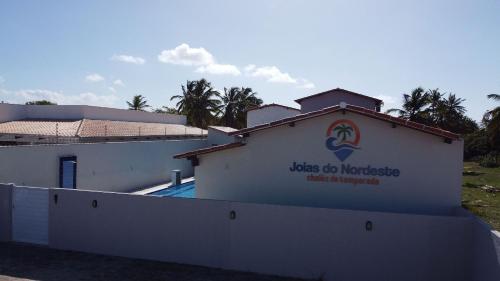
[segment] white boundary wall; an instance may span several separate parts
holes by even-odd
[[[467,212],[462,210],[455,216],[433,216],[255,204],[212,200],[164,198],[149,196],[60,189],[49,189],[49,247],[60,249],[191,264],[253,272],[305,278],[321,278],[325,280],[467,280],[498,280],[500,276],[499,249],[494,247],[500,238]],[[0,184],[1,203],[0,208],[0,230],[8,230],[10,211],[9,195],[15,187]],[[369,232],[365,228],[367,220],[373,222],[373,229]],[[0,231],[2,241],[9,241],[9,236]],[[235,211],[235,219],[230,218],[231,211]]]
[[[54,248],[199,265],[261,273],[308,278],[323,278],[333,280],[471,280],[470,254],[472,250],[470,217],[429,216],[356,211],[255,204],[210,200],[168,198],[123,194],[51,189],[50,212],[50,246]],[[373,231],[367,231],[364,224],[368,221],[373,222]],[[230,211],[235,211],[236,219],[230,220]],[[95,199],[97,204],[96,209],[91,206]],[[53,199],[57,193],[58,199],[57,205]]]
[[[181,170],[183,177],[193,176],[193,169],[190,162],[183,159],[174,159],[172,155],[208,146],[206,139],[194,139],[192,140],[169,140],[105,143],[75,144],[16,146],[0,147],[0,182],[6,182],[24,186],[59,187],[59,158],[65,156],[77,156],[77,189],[82,189],[126,192],[170,181],[171,171],[175,169]]]
[[[0,104],[0,122],[24,119],[70,119],[75,120],[84,118],[89,119],[105,120],[124,121],[143,122],[177,124],[186,124],[186,116],[173,114],[162,114],[113,108],[109,108],[93,106],[81,105],[28,105],[6,104]]]
[[[471,217],[473,230],[472,234],[473,250],[472,254],[473,266],[473,280],[490,281],[495,281],[500,280],[500,232],[494,230],[486,223],[468,211],[460,208],[457,213],[458,215]]]

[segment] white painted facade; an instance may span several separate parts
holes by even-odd
[[[170,114],[163,114],[139,111],[111,108],[82,105],[28,105],[6,104],[0,104],[0,122],[4,122],[16,120],[29,119],[77,120],[82,119],[108,120],[119,121],[158,123],[179,124],[186,125],[186,117],[182,115]]]
[[[292,117],[300,114],[300,110],[282,106],[275,104],[268,105],[262,106],[259,108],[253,109],[247,112],[247,127],[251,127],[267,123],[289,117]]]
[[[287,125],[253,132],[245,140],[245,146],[199,155],[199,166],[195,167],[196,187],[196,197],[237,201],[336,208],[402,212],[445,214],[461,204],[462,158],[463,144],[462,140],[455,140],[450,144],[444,142],[443,138],[423,132],[400,126],[393,128],[390,123],[351,112],[343,115],[340,111],[326,115],[296,122],[293,127]],[[342,163],[325,145],[327,128],[335,121],[341,119],[349,119],[358,125],[361,135],[359,147]],[[354,167],[367,167],[399,169],[399,176],[371,176],[340,174],[342,164]],[[306,180],[309,175],[319,175],[361,179],[376,178],[380,184],[356,184],[336,182],[322,182]],[[293,162],[319,166],[320,172],[290,172]],[[322,169],[327,164],[337,166],[340,170],[335,174],[324,173]]]
[[[235,136],[230,136],[229,137],[228,132],[235,131],[237,130],[235,129],[224,127],[223,128],[214,126],[209,126],[207,130],[208,130],[207,142],[209,146],[212,146],[225,144],[234,142],[238,138]]]
[[[59,187],[59,157],[77,156],[76,188],[79,189],[126,192],[170,181],[171,171],[175,169],[181,170],[183,177],[193,176],[193,169],[188,161],[172,159],[172,155],[188,150],[197,149],[207,146],[207,139],[191,139],[189,140],[169,140],[126,142],[116,142],[81,144],[40,145],[20,146],[8,146],[0,147],[0,182],[7,183],[14,183],[22,186]]]

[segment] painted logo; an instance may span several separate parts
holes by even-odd
[[[358,146],[360,139],[360,133],[359,129],[355,123],[350,120],[343,119],[336,121],[329,126],[327,130],[327,134],[326,147],[334,152],[335,156],[342,162],[350,156],[354,150],[361,148]]]

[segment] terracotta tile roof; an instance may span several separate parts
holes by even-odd
[[[343,110],[360,114],[369,117],[385,121],[420,131],[442,137],[453,139],[459,139],[460,136],[451,132],[437,128],[428,126],[389,115],[381,113],[361,107],[349,105],[344,109],[337,105],[337,106],[328,107],[321,110],[311,112],[279,120],[269,123],[263,124],[229,133],[229,135],[239,135],[280,126],[287,124],[320,116]]]
[[[211,128],[215,130],[222,131],[220,132],[228,133],[233,132],[239,130],[231,127],[219,126],[209,126],[209,128]]]
[[[149,123],[139,122],[116,121],[104,120],[97,120],[83,119],[81,127],[78,136],[83,138],[96,137],[121,137],[144,136],[174,136],[191,135],[195,136],[202,135],[206,135],[207,131],[199,128],[176,124]]]
[[[268,104],[254,107],[248,109],[247,112],[264,108],[269,107],[281,107],[290,110],[292,110],[300,112],[300,109],[295,108],[287,106],[274,103],[270,103],[272,104]]]
[[[357,106],[347,105],[346,109],[339,106],[328,107],[321,110],[299,115],[252,127],[228,133],[228,135],[239,135],[276,127],[299,121],[317,117],[343,110],[360,114],[369,117],[392,123],[441,137],[458,140],[460,136],[457,134],[437,128],[427,126],[414,122],[405,120],[401,118],[395,117]],[[177,159],[190,157],[238,147],[245,145],[244,143],[238,142],[191,151],[173,156]]]
[[[383,101],[379,99],[361,94],[343,89],[339,88],[335,88],[327,91],[322,92],[312,95],[297,99],[294,101],[300,104],[302,101],[308,99],[323,95],[332,93],[339,92],[345,93],[371,99],[376,101],[378,103],[382,103]]]
[[[228,135],[239,135],[276,127],[325,115],[344,110],[391,123],[434,135],[455,140],[459,139],[460,135],[448,131],[399,118],[386,114],[381,113],[361,107],[351,105],[347,105],[345,109],[338,106],[327,107],[321,110],[310,112],[292,117],[286,118],[269,123],[239,130],[228,133]],[[233,143],[206,148],[187,152],[173,156],[177,159],[190,157],[238,147],[245,145],[244,143],[237,142]]]
[[[179,154],[172,156],[176,159],[187,158],[198,155],[210,153],[218,151],[230,149],[243,146],[246,144],[239,142],[235,142],[233,143],[226,144],[215,146],[209,147],[187,152],[185,153]]]
[[[22,120],[18,121],[13,121],[2,123],[0,123],[0,134],[8,134],[31,135],[57,136],[66,137],[75,137],[81,124],[82,120],[72,121],[65,120],[63,121],[35,120]]]
[[[62,120],[29,120],[11,121],[0,124],[0,134],[50,136],[87,138],[106,137],[126,137],[149,136],[197,136],[206,135],[207,131],[199,128],[176,124],[151,123],[101,120],[82,119],[74,121]]]

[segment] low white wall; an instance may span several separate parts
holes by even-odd
[[[122,109],[110,108],[106,108],[90,106],[85,106],[83,110],[85,118],[90,119],[112,120],[119,121],[127,121],[144,122],[157,123],[180,124],[184,125],[187,124],[187,120],[186,116],[182,115],[163,113],[155,113],[139,111],[126,110]]]
[[[22,105],[7,104],[1,103],[0,104],[0,122],[5,122],[9,121],[16,120],[24,119],[26,115],[26,106]]]
[[[169,181],[172,170],[177,169],[182,170],[182,176],[193,176],[193,169],[189,161],[173,159],[173,155],[207,146],[206,140],[161,140],[155,141],[80,144],[48,145],[16,146],[0,147],[0,182],[14,183],[18,185],[48,187],[59,187],[59,158],[65,156],[77,156],[77,189],[113,191],[129,191]]]
[[[172,198],[73,190],[50,189],[50,232],[49,246],[54,248],[199,265],[237,270],[306,278],[323,278],[327,280],[440,280],[471,280],[471,226],[470,217],[430,216],[268,205],[240,203],[224,201]],[[370,232],[365,229],[366,221],[371,221],[374,227]],[[235,211],[235,220],[230,219],[230,211]],[[94,200],[98,203],[96,208],[91,207]],[[58,199],[56,204],[53,199],[56,194]]]
[[[291,109],[280,106],[271,105],[267,106],[257,109],[251,110],[247,112],[247,127],[251,127],[262,124],[268,123],[285,118],[295,116],[301,113],[297,110]]]
[[[235,141],[235,136],[228,136],[227,133],[221,131],[210,127],[208,127],[208,132],[207,141],[208,145],[212,146],[215,145],[219,145],[231,143]]]
[[[500,280],[500,232],[494,230],[485,222],[468,211],[460,208],[457,213],[458,215],[471,217],[471,223],[473,227],[472,238],[473,251],[471,255],[473,265],[472,280],[491,281],[495,281]]]
[[[0,122],[24,119],[66,119],[73,120],[86,118],[87,119],[125,121],[157,123],[180,124],[186,124],[186,116],[173,114],[163,114],[147,112],[126,110],[124,109],[110,108],[82,105],[27,105],[5,104],[0,104]]]

